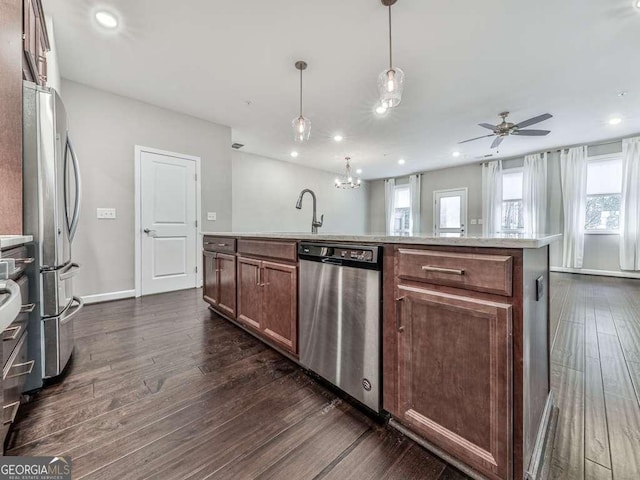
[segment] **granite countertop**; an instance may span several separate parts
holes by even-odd
[[[257,233],[243,232],[202,232],[203,235],[210,235],[214,236],[263,239],[281,239],[311,241],[346,242],[407,244],[420,245],[461,246],[497,248],[538,248],[546,246],[562,238],[561,234],[528,235],[512,233],[508,234],[497,234],[489,236],[480,235],[476,236],[450,236],[431,234],[426,233],[408,236],[389,236],[385,234],[363,234],[359,235],[337,234],[319,234],[284,232],[261,232]]]
[[[21,245],[32,241],[33,237],[29,235],[0,235],[0,248],[6,248]]]

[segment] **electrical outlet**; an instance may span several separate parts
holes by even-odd
[[[208,212],[207,215],[207,220],[210,221],[215,221],[217,220],[217,216],[216,212]]]
[[[100,219],[116,219],[116,209],[114,208],[97,208],[97,218]]]

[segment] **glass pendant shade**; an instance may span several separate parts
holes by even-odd
[[[395,67],[386,70],[381,73],[378,78],[378,87],[380,98],[380,104],[386,108],[391,108],[395,107],[401,103],[404,84],[404,72],[399,68]]]
[[[351,172],[350,159],[348,156],[345,160],[346,164],[346,168],[345,175],[341,178],[335,178],[335,187],[342,189],[358,189],[361,185],[361,178],[354,179]]]
[[[310,137],[311,125],[311,121],[307,118],[301,115],[293,119],[292,123],[294,138],[295,142],[303,142],[307,141]]]

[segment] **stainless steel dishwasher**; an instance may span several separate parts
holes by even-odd
[[[299,322],[300,360],[302,365],[329,381],[351,396],[376,412],[380,412],[381,380],[380,352],[381,348],[380,323],[381,297],[381,248],[377,246],[347,245],[337,245],[301,242],[299,246],[300,272],[299,283],[299,299],[300,303]]]

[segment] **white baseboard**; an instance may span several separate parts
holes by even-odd
[[[82,296],[82,298],[86,304],[91,304],[123,299],[135,297],[135,290],[130,290],[97,294]]]
[[[640,279],[640,272],[614,271],[599,270],[589,269],[581,269],[561,267],[557,267],[551,266],[549,270],[553,272],[570,273],[587,275],[606,276],[610,277],[629,278]]]

